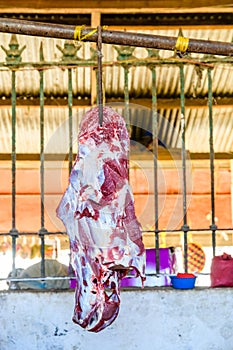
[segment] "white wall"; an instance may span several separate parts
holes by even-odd
[[[100,333],[89,333],[73,323],[71,319],[74,305],[74,291],[56,292],[43,292],[11,291],[0,292],[0,350],[102,350],[106,349],[113,350],[158,350],[233,350],[233,289],[197,289],[186,291],[179,291],[169,288],[156,288],[158,289],[130,290],[121,292],[121,303],[120,314],[113,324]]]

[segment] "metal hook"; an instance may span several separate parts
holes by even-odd
[[[102,126],[103,120],[103,100],[102,81],[102,33],[101,26],[98,26],[97,29],[98,36],[97,39],[97,49],[98,67],[98,98],[99,116],[99,122],[100,126]]]

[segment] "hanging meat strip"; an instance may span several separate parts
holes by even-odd
[[[120,282],[129,269],[134,269],[137,275],[140,275],[143,283],[145,276],[145,252],[142,240],[142,232],[141,227],[135,215],[133,197],[128,180],[128,164],[129,138],[125,123],[122,117],[109,107],[103,107],[103,125],[99,126],[98,106],[87,112],[81,122],[78,140],[78,154],[70,176],[70,183],[57,209],[57,214],[64,224],[70,239],[71,255],[71,262],[77,278],[76,296],[76,303],[74,311],[73,321],[89,331],[98,332],[112,323],[118,315],[120,303]]]

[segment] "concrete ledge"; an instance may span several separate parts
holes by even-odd
[[[188,350],[232,350],[233,338],[233,289],[229,288],[214,289],[208,288],[198,288],[180,291],[169,288],[146,288],[143,290],[139,289],[123,290],[121,294],[121,306],[119,316],[113,324],[100,333],[89,333],[73,323],[72,318],[74,303],[74,291],[55,292],[47,291],[40,292],[34,291],[5,291],[0,293],[0,317],[1,321],[0,350],[93,350],[114,349],[129,350],[139,349]]]

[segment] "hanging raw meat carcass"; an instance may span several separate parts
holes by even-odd
[[[70,182],[57,210],[58,217],[63,221],[70,239],[71,255],[71,262],[77,278],[76,297],[76,303],[74,311],[73,321],[89,331],[98,332],[112,323],[118,315],[120,302],[119,294],[120,288],[120,282],[130,268],[134,268],[137,274],[141,276],[142,282],[145,278],[145,252],[142,237],[141,227],[135,215],[133,196],[128,181],[128,164],[129,138],[125,123],[122,117],[109,107],[103,107],[103,122],[101,127],[99,123],[98,106],[87,112],[81,122],[78,140],[78,154],[70,176]]]

